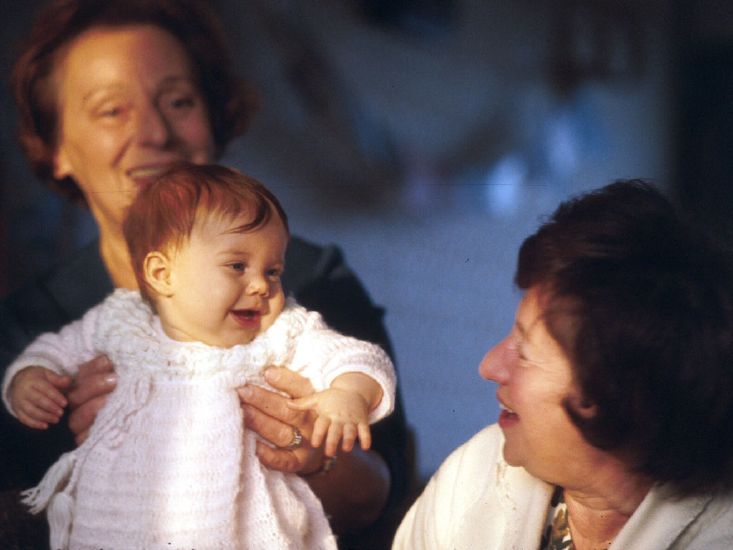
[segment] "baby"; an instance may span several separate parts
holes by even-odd
[[[392,412],[396,376],[387,355],[377,346],[330,331],[320,316],[286,298],[280,282],[289,235],[287,219],[277,199],[261,184],[242,174],[220,166],[179,165],[141,192],[129,209],[124,230],[140,291],[120,289],[58,333],[41,335],[9,366],[3,385],[3,398],[10,411],[25,425],[41,429],[60,418],[67,401],[48,378],[75,374],[77,365],[105,353],[115,366],[119,381],[82,446],[62,456],[37,487],[24,494],[34,514],[47,507],[53,548],[337,548],[320,502],[299,476],[266,469],[255,456],[256,435],[244,428],[236,388],[248,383],[265,384],[262,370],[269,365],[285,365],[309,378],[317,393],[292,403],[293,408],[312,408],[317,416],[311,441],[314,447],[324,443],[327,456],[351,449],[357,437],[365,450],[370,444],[369,424]]]

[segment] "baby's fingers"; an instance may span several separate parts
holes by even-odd
[[[308,396],[302,397],[297,399],[293,399],[286,402],[287,406],[292,409],[301,411],[310,410],[315,408],[317,404],[317,400],[313,394]]]
[[[336,422],[332,422],[329,428],[324,451],[327,456],[332,457],[337,454],[339,443],[343,434],[343,424]]]
[[[61,390],[67,391],[71,385],[72,381],[71,377],[67,375],[63,375],[44,369],[43,374],[46,380],[55,388],[58,395],[62,397]],[[62,406],[66,406],[66,401],[64,398]]]
[[[59,406],[56,402],[48,396],[42,388],[33,388],[29,390],[29,395],[27,401],[26,412],[32,409],[32,414],[39,419],[48,422],[57,423],[63,414],[63,407]]]
[[[366,451],[371,447],[372,440],[371,439],[371,434],[369,426],[367,423],[359,423],[358,425],[359,441],[360,439],[361,448]]]
[[[47,429],[49,423],[58,423],[60,416],[45,410],[30,400],[23,400],[16,409],[16,414],[21,422],[30,427],[38,429]]]
[[[63,409],[67,404],[67,399],[57,388],[50,384],[38,384],[32,389],[36,392],[33,398],[37,405],[38,405],[46,410],[57,412],[59,416],[63,413]]]
[[[34,418],[19,411],[18,410],[17,415],[18,420],[23,424],[31,428],[38,429],[48,429],[48,423],[35,420]]]
[[[351,452],[355,443],[357,435],[357,430],[355,425],[351,423],[346,423],[343,427],[343,431],[342,450],[346,452]]]
[[[311,446],[315,448],[320,447],[326,437],[329,430],[330,421],[327,417],[319,416],[316,420],[314,424],[313,431],[311,437]]]

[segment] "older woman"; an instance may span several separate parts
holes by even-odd
[[[490,351],[480,365],[480,375],[496,383],[501,411],[498,422],[476,435],[447,459],[402,522],[393,545],[397,549],[639,549],[733,549],[733,271],[726,257],[687,227],[664,196],[645,183],[619,182],[561,205],[551,218],[521,245],[515,282],[524,292],[510,334]]]
[[[173,163],[184,159],[196,163],[213,162],[233,137],[242,134],[253,111],[252,96],[233,74],[217,21],[204,4],[193,0],[54,0],[40,13],[13,71],[12,82],[20,114],[20,138],[25,153],[36,174],[58,191],[89,208],[99,228],[99,240],[80,252],[69,262],[0,304],[0,361],[4,366],[40,332],[54,330],[78,317],[116,287],[137,287],[121,229],[125,210],[140,189]],[[272,445],[260,444],[257,455],[266,466],[305,475],[332,518],[336,532],[356,531],[369,525],[384,511],[388,498],[393,505],[404,496],[409,475],[406,426],[399,406],[394,417],[375,428],[374,450],[343,455],[335,467],[307,443],[313,426],[312,416],[289,409],[283,396],[255,388],[246,388],[241,391],[248,424]],[[390,347],[379,308],[373,305],[364,289],[343,261],[337,248],[322,248],[293,237],[289,249],[284,284],[306,307],[318,310],[337,330]],[[3,486],[26,487],[32,484],[63,448],[73,444],[65,422],[52,434],[30,434],[3,418],[0,455]],[[67,397],[75,409],[68,422],[79,443],[104,399],[115,383],[112,368],[103,357],[85,366]],[[312,392],[309,382],[276,368],[269,374],[273,385],[297,397]],[[353,491],[355,478],[363,489]],[[62,380],[54,381],[65,390]]]

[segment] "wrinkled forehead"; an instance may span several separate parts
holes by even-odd
[[[165,28],[152,24],[130,24],[117,26],[97,25],[90,27],[71,38],[54,53],[52,71],[54,87],[59,88],[68,80],[81,86],[92,87],[115,84],[119,86],[130,85],[137,83],[151,86],[167,78],[184,78],[193,81],[195,69],[183,43]]]

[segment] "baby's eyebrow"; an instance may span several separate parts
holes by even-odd
[[[233,248],[226,248],[228,249],[223,249],[218,252],[218,256],[230,256],[243,257],[248,256],[247,252],[239,249]]]

